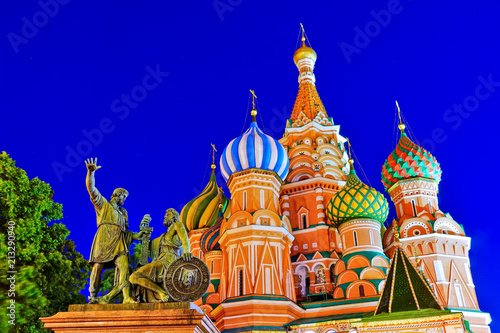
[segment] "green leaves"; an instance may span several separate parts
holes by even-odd
[[[1,316],[0,331],[29,332],[44,332],[43,325],[37,318],[52,315],[60,311],[67,311],[68,304],[85,303],[85,297],[79,293],[85,285],[90,268],[89,264],[75,248],[74,242],[67,238],[70,233],[64,224],[51,222],[62,219],[62,205],[52,200],[53,192],[50,185],[37,178],[29,179],[25,171],[16,167],[14,161],[3,151],[0,155],[0,285],[3,290],[8,290],[7,273],[8,269],[6,240],[8,221],[15,221],[16,247],[16,320],[15,329],[6,323],[7,316]],[[0,305],[5,308],[10,301],[5,292],[0,297]]]

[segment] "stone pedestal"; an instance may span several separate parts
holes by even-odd
[[[117,332],[123,333],[134,332],[179,332],[218,333],[217,328],[208,317],[202,312],[198,306],[188,302],[180,302],[178,303],[156,303],[134,304],[90,304],[70,305],[68,312],[60,312],[51,317],[40,318],[46,328],[51,329],[57,333],[76,332],[104,332],[108,333]]]

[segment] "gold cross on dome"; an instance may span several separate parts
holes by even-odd
[[[254,90],[250,89],[250,91],[252,95],[252,109],[255,109],[255,100],[257,97],[255,94]]]
[[[351,146],[349,138],[346,138],[348,145],[349,160],[350,158],[351,160]]]
[[[215,164],[215,152],[217,152],[217,151],[214,144],[211,143],[211,145],[213,149],[213,164]]]

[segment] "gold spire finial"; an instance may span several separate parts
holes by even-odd
[[[212,158],[213,162],[212,163],[211,168],[214,169],[216,168],[215,159],[215,152],[217,151],[214,144],[211,144],[213,150],[213,154]]]
[[[418,258],[418,253],[416,245],[415,244],[413,245],[414,253],[415,261],[417,265],[418,266],[419,266],[420,260],[419,256]]]
[[[348,150],[349,160],[348,160],[351,165],[353,165],[354,161],[351,156],[351,146],[349,138],[346,138],[348,145]]]
[[[399,122],[398,128],[400,129],[402,133],[404,133],[405,125],[402,123],[401,114],[400,108],[397,100],[395,101],[398,112]]]
[[[301,41],[302,39],[303,44],[305,44],[305,30],[302,23],[300,23],[301,28],[302,32],[302,36]]]
[[[397,246],[398,245],[400,244],[399,240],[400,240],[396,219],[394,219],[392,225],[394,237]]]
[[[252,89],[250,89],[250,91],[252,95],[252,108],[251,112],[252,118],[252,122],[255,122],[256,120],[255,115],[256,117],[257,111],[255,108],[255,100],[257,97]]]

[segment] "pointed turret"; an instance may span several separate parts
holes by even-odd
[[[400,246],[397,246],[393,256],[391,265],[380,300],[374,315],[385,313],[431,309],[444,310],[422,275],[412,264]]]
[[[299,71],[299,89],[292,113],[290,120],[292,122],[291,127],[300,127],[314,121],[322,125],[333,125],[333,122],[329,119],[322,102],[316,89],[315,82],[314,68],[317,57],[316,53],[311,47],[306,45],[305,31],[302,26],[302,44],[300,48],[295,51],[293,58],[295,63]]]

